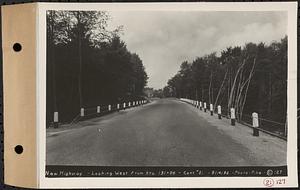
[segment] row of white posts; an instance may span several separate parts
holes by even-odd
[[[141,105],[146,103],[146,100],[142,100],[138,101],[134,101],[132,102],[132,106],[136,106]],[[84,112],[84,108],[81,108],[80,116],[82,117],[85,116]],[[97,106],[97,113],[101,113],[101,107],[99,106]],[[112,111],[112,106],[110,105],[108,105],[108,111]],[[123,106],[122,108],[124,109],[126,108],[126,104],[124,101]],[[117,110],[120,110],[120,104],[117,104]],[[128,108],[131,107],[131,102],[128,102],[128,106],[127,106]]]
[[[136,106],[144,104],[148,101],[145,100],[142,100],[138,101],[128,102],[127,106],[128,108],[132,106]],[[58,125],[59,120],[58,117],[58,112],[54,112],[54,127],[57,127]],[[80,111],[80,116],[83,117],[85,116],[85,108],[81,108]],[[96,109],[97,107],[97,114],[101,113],[101,106],[97,106]],[[112,105],[108,105],[108,111],[112,111]],[[123,108],[124,110],[126,107],[126,102],[125,103],[124,101],[122,109]],[[120,104],[117,104],[117,110],[120,110]]]
[[[253,136],[259,136],[259,129],[258,131],[259,124],[258,113],[254,112],[252,114],[252,122],[253,132]],[[189,103],[193,105],[201,110],[203,109],[205,113],[207,110],[207,103],[205,102],[204,101],[202,105],[202,101],[198,101],[187,99],[181,98],[181,100]],[[231,108],[230,111],[231,126],[235,126],[236,119],[235,114],[235,108]],[[217,110],[218,118],[220,119],[222,118],[221,105],[219,105],[217,106]],[[209,107],[210,115],[213,116],[214,111],[213,104],[210,104]]]

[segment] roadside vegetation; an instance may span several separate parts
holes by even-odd
[[[274,42],[268,45],[262,43],[256,44],[252,43],[248,43],[241,47],[229,47],[221,52],[220,57],[215,53],[196,58],[191,62],[186,61],[182,63],[177,74],[169,80],[167,86],[163,88],[162,92],[164,97],[168,97],[187,98],[206,102],[213,105],[216,110],[217,105],[221,105],[224,114],[228,114],[231,107],[236,109],[236,116],[238,120],[248,120],[253,111],[259,113],[260,118],[264,118],[270,120],[282,123],[286,123],[287,104],[287,37],[285,37],[279,42]],[[277,130],[284,130],[283,125]]]
[[[142,99],[144,86],[146,86],[148,77],[141,59],[137,54],[129,51],[126,46],[125,42],[121,40],[122,26],[109,31],[109,22],[111,18],[108,12],[102,11],[47,11],[47,122],[52,121],[54,112],[59,112],[59,121],[69,121],[77,115],[81,108],[95,107],[98,105],[106,105],[126,101]]]

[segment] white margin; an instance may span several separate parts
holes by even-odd
[[[201,2],[199,3],[105,3],[38,3],[38,44],[37,83],[37,113],[38,149],[38,169],[39,179],[38,183],[40,188],[130,188],[138,187],[141,188],[151,187],[164,188],[190,188],[195,187],[200,188],[215,188],[219,187],[226,188],[230,187],[234,188],[251,187],[264,187],[263,182],[264,177],[186,177],[182,178],[178,177],[166,178],[155,177],[157,178],[144,177],[140,178],[129,177],[123,178],[118,177],[92,178],[45,178],[45,171],[46,141],[46,129],[45,125],[46,121],[46,10],[105,10],[109,11],[116,10],[129,11],[140,10],[149,11],[153,10],[160,11],[247,11],[288,11],[288,109],[288,147],[287,151],[288,177],[272,177],[272,179],[286,179],[286,184],[281,186],[273,186],[276,187],[298,187],[297,166],[297,2],[243,2],[209,3]]]

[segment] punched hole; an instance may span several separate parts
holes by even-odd
[[[20,43],[16,43],[13,45],[13,49],[16,53],[17,52],[21,51],[22,47]]]
[[[23,151],[23,147],[21,145],[17,145],[15,148],[15,152],[18,154],[21,154]]]

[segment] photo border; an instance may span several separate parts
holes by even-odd
[[[43,188],[73,188],[88,187],[95,188],[100,187],[104,188],[152,187],[174,187],[178,188],[199,187],[203,188],[230,187],[236,188],[245,187],[266,187],[263,182],[267,177],[171,177],[129,177],[125,178],[119,177],[91,178],[87,177],[83,178],[45,178],[46,152],[46,71],[46,10],[107,10],[120,10],[127,11],[142,10],[149,11],[153,10],[160,11],[166,10],[171,11],[258,11],[288,11],[288,25],[287,29],[288,43],[288,102],[287,106],[288,124],[287,157],[288,173],[288,177],[268,177],[274,180],[285,179],[287,184],[273,187],[294,187],[298,185],[297,166],[297,7],[297,2],[239,2],[213,3],[209,2],[189,3],[182,3],[38,3],[37,28],[38,35],[37,46],[38,51],[37,58],[37,133],[38,166],[37,169],[39,185]]]

